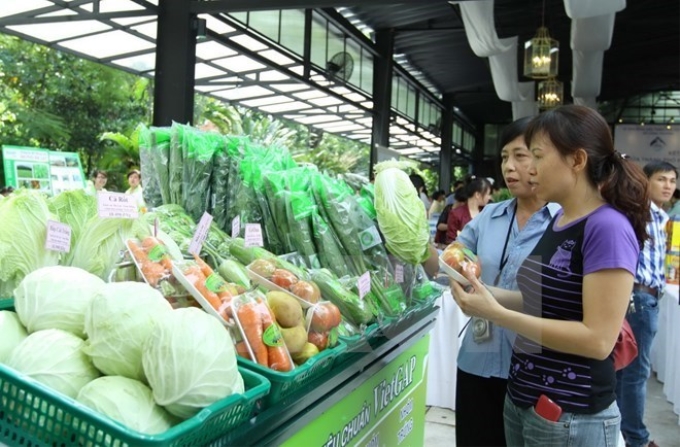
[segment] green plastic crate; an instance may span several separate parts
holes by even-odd
[[[238,357],[239,366],[253,371],[265,377],[271,384],[271,389],[269,394],[265,397],[264,402],[265,408],[269,408],[289,396],[304,388],[307,384],[330,371],[335,363],[335,360],[346,350],[347,346],[340,340],[335,347],[326,349],[310,359],[302,365],[289,372],[280,372],[272,370],[243,357]]]
[[[140,447],[163,446],[201,446],[218,439],[226,445],[235,433],[234,429],[254,416],[258,400],[265,396],[270,388],[270,384],[263,376],[239,367],[247,390],[241,395],[234,395],[217,402],[202,410],[195,416],[175,426],[163,433],[155,435],[146,435],[132,430],[86,407],[67,397],[55,392],[1,364],[0,366],[0,441],[13,446],[73,446]]]
[[[246,389],[245,394],[233,395],[203,409],[195,416],[175,426],[163,433],[155,435],[146,435],[132,430],[100,414],[22,374],[0,363],[0,442],[10,446],[53,447],[83,446],[126,447],[202,446],[219,439],[221,445],[228,445],[236,433],[235,429],[250,419],[259,408],[261,400],[269,392],[271,385],[267,379],[258,373],[239,367]],[[0,310],[13,310],[13,300],[0,300]]]

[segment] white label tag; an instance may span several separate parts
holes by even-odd
[[[381,243],[382,241],[379,232],[375,226],[371,226],[371,227],[364,231],[358,234],[361,246],[364,251],[369,249]]]
[[[237,215],[232,221],[232,225],[231,234],[232,238],[238,238],[240,233],[241,224],[240,223],[240,215]]]
[[[396,264],[395,269],[395,282],[399,284],[403,283],[404,281],[404,266],[401,264]]]
[[[71,234],[71,228],[66,224],[50,220],[47,220],[47,233],[45,245],[45,249],[48,250],[66,253],[70,252]]]
[[[246,224],[245,229],[245,247],[264,247],[262,229],[260,224]]]
[[[209,213],[205,212],[204,213],[199,222],[189,247],[189,253],[194,255],[199,256],[203,244],[207,237],[213,218]]]
[[[131,195],[121,193],[107,192],[98,192],[98,215],[102,218],[123,218],[134,219],[138,218],[139,214],[136,198]]]
[[[360,299],[363,299],[371,290],[371,281],[370,272],[366,272],[358,278],[358,290]]]
[[[160,219],[156,218],[154,220],[154,226],[153,230],[154,232],[153,236],[156,238],[158,237],[159,225],[159,220]]]

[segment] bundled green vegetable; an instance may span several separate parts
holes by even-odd
[[[14,290],[27,274],[42,267],[58,265],[59,259],[59,253],[44,249],[47,231],[47,221],[59,219],[50,213],[46,198],[40,192],[28,190],[19,190],[0,202],[0,222],[2,226],[0,233],[0,298],[11,297]]]
[[[62,265],[70,265],[73,255],[73,249],[76,241],[79,240],[87,222],[92,218],[97,215],[97,198],[86,194],[84,190],[73,190],[64,192],[48,200],[48,206],[51,212],[58,216],[59,221],[68,225],[71,229],[71,251],[63,256],[62,261]]]
[[[367,301],[360,299],[358,295],[347,289],[330,271],[323,269],[311,271],[312,280],[318,285],[323,297],[329,300],[339,308],[343,316],[356,325],[361,325],[370,323],[373,319],[373,313]]]
[[[379,226],[385,238],[388,250],[402,261],[409,264],[419,264],[425,261],[429,255],[429,227],[425,209],[422,205],[417,193],[404,169],[409,169],[409,164],[393,161],[381,162],[376,166],[375,197],[375,204]]]
[[[170,195],[170,187],[169,180],[171,128],[169,127],[152,127],[147,135],[143,133],[144,137],[149,139],[147,143],[151,148],[151,157],[152,165],[151,174],[157,179],[163,204],[172,203]],[[147,174],[143,173],[143,177],[147,179]]]
[[[228,214],[229,182],[229,175],[231,170],[232,158],[239,154],[240,148],[246,140],[242,137],[237,137],[227,136],[225,139],[225,145],[217,150],[214,155],[214,161],[211,183],[211,211],[214,221],[218,228],[226,229],[230,224],[232,216]]]
[[[155,170],[155,165],[153,160],[154,140],[152,132],[141,123],[134,132],[137,137],[140,157],[140,166],[144,180],[144,186],[143,193],[145,201],[149,207],[153,207],[161,205],[162,201],[161,187],[159,183],[159,177]]]
[[[210,197],[210,180],[213,168],[213,154],[224,149],[224,138],[220,134],[203,132],[191,127],[186,126],[183,133],[182,146],[183,170],[182,204],[189,216],[198,221],[211,204]]]

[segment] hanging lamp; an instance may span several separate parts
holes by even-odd
[[[544,110],[550,109],[562,105],[564,97],[563,83],[555,78],[549,78],[549,79],[539,82],[538,87],[537,100],[539,109]]]
[[[559,42],[555,39],[551,38],[548,30],[544,23],[545,13],[545,0],[544,0],[541,26],[538,29],[535,36],[531,39],[525,42],[524,57],[524,76],[534,79],[546,79],[556,77],[558,73],[559,49]]]

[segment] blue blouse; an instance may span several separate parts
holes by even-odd
[[[493,285],[499,271],[505,240],[515,207],[516,199],[485,206],[482,212],[466,225],[457,240],[477,254],[482,266],[481,280],[488,285]],[[515,333],[492,324],[491,339],[480,343],[474,343],[471,324],[467,327],[457,361],[459,368],[468,373],[483,377],[494,377],[507,379],[511,360]],[[560,208],[558,204],[551,203],[532,215],[520,232],[516,219],[512,223],[512,228],[508,241],[505,255],[507,260],[500,277],[497,286],[509,290],[518,290],[516,278],[517,272],[522,263],[538,242],[552,218]]]

